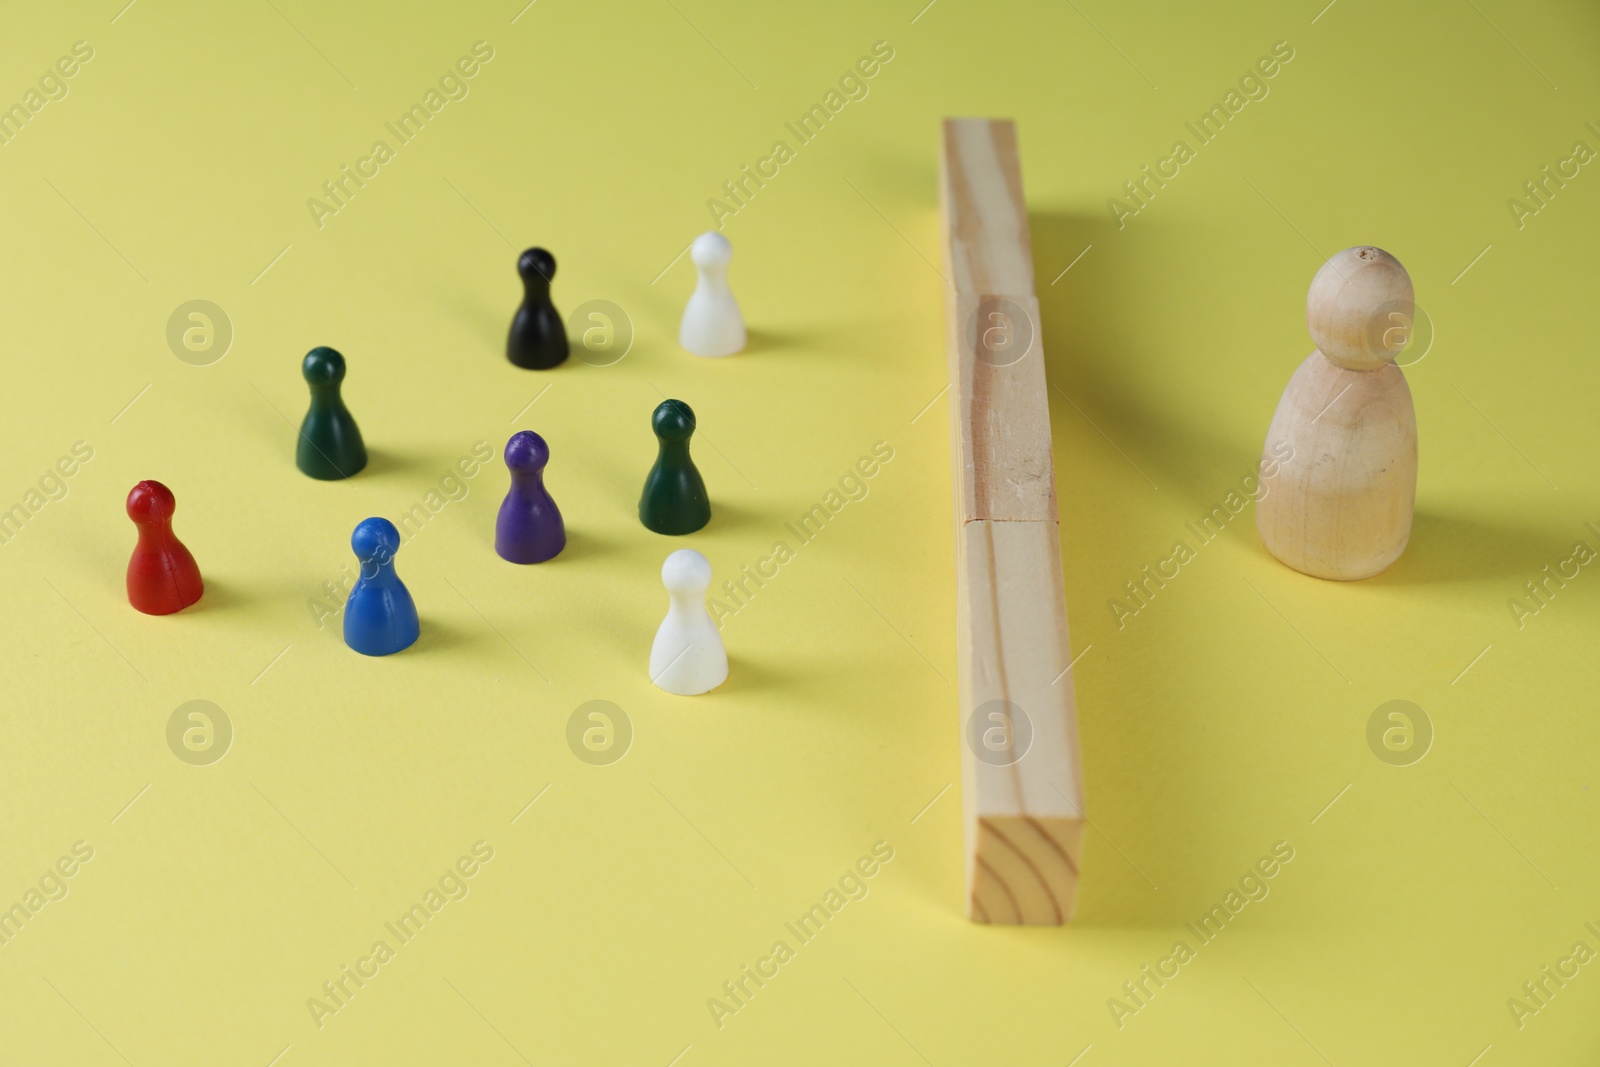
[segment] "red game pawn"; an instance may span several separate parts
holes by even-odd
[[[160,482],[145,479],[131,489],[126,505],[128,515],[139,528],[139,537],[128,566],[126,582],[129,601],[136,609],[146,614],[163,615],[177,612],[199,600],[203,592],[202,578],[194,558],[172,531],[171,523],[176,504],[172,492]]]

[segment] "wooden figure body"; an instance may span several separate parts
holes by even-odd
[[[1409,339],[1414,312],[1413,284],[1403,266],[1390,254],[1370,246],[1345,249],[1328,260],[1313,279],[1307,298],[1307,327],[1318,348],[1297,368],[1281,398],[1267,433],[1262,470],[1277,467],[1276,474],[1264,480],[1256,518],[1265,547],[1280,561],[1303,573],[1326,579],[1357,580],[1377,575],[1394,562],[1406,548],[1412,524],[1417,470],[1417,436],[1413,402],[1404,375],[1394,361]]]

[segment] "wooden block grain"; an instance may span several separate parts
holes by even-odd
[[[1008,121],[964,119],[945,121],[940,185],[949,281],[946,312],[956,510],[958,668],[968,917],[978,921],[1013,924],[1058,924],[1071,919],[1075,902],[1085,821],[1057,511],[1044,360],[1014,125]]]
[[[951,406],[959,520],[1054,521],[1058,520],[1045,372],[1038,326],[1038,305],[1034,296],[972,296],[957,292],[947,300],[947,351],[953,402]],[[1006,362],[986,336],[1005,335],[1007,345],[1028,344],[1029,352],[1014,361]]]
[[[1073,684],[1066,670],[1071,661],[1057,525],[1053,522],[975,522],[965,524],[958,538],[958,684],[962,721],[963,791],[970,917],[996,923],[1058,924],[1072,917],[1082,840],[1083,806]]]
[[[973,294],[1034,294],[1031,246],[1014,124],[1007,120],[949,119],[944,121],[941,178],[941,198],[951,285],[959,292]]]

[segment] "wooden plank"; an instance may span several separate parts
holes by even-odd
[[[952,283],[946,299],[955,483],[958,602],[957,641],[968,916],[978,922],[1055,925],[1071,919],[1075,903],[1085,820],[1059,536],[1043,351],[1014,127],[1009,121],[966,119],[945,121],[941,173],[946,258]]]

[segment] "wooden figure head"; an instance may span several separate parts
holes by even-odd
[[[1308,290],[1307,319],[1309,333],[1323,355],[1335,364],[1353,370],[1376,370],[1394,361],[1409,340],[1414,316],[1413,286],[1407,271],[1394,256],[1374,246],[1358,246],[1338,252],[1319,269]]]

